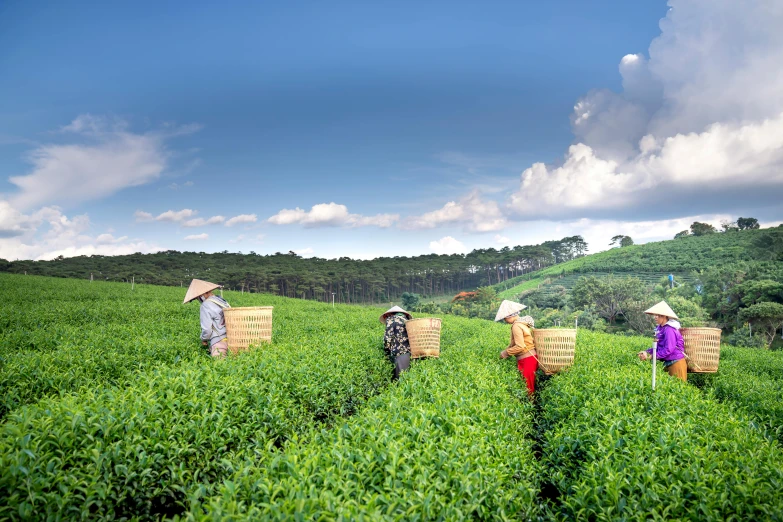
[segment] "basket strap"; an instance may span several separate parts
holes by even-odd
[[[230,308],[230,305],[225,305],[219,301],[213,298],[215,296],[211,297],[207,300],[217,305],[224,310]]]
[[[690,357],[683,351],[683,353],[686,359],[692,362],[697,369],[701,371],[702,370],[700,366],[697,364],[695,360],[694,360]]]
[[[538,362],[539,366],[543,368],[545,372],[548,372],[549,370],[537,357],[537,355],[532,355],[533,358]]]

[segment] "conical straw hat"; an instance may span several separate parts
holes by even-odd
[[[220,287],[220,285],[197,279],[193,279],[188,289],[185,297],[183,301],[183,304],[187,303],[209,291],[213,290]]]
[[[528,307],[522,304],[507,300],[503,300],[501,304],[495,317],[495,321],[500,321],[505,318]]]
[[[665,301],[662,301],[650,308],[644,312],[645,314],[666,316],[667,317],[675,319],[678,319],[678,317],[673,311],[670,307]]]
[[[386,319],[389,315],[397,313],[404,313],[408,319],[412,318],[411,314],[398,306],[394,306],[382,314],[379,318],[380,322],[385,324]]]

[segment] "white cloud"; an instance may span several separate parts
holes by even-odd
[[[468,232],[484,232],[497,231],[506,227],[508,223],[497,202],[483,199],[478,191],[474,191],[459,201],[452,201],[447,203],[440,209],[417,216],[413,216],[404,220],[401,227],[405,229],[425,229],[434,228],[445,225],[462,225]]]
[[[499,234],[494,235],[494,240],[498,245],[507,246],[511,244],[511,240],[507,237],[503,236]]]
[[[96,237],[90,236],[91,223],[87,215],[80,215],[68,218],[58,207],[45,207],[29,214],[24,214],[15,209],[6,201],[0,201],[0,257],[11,260],[18,259],[49,260],[61,255],[67,257],[86,255],[121,255],[141,252],[145,253],[164,250],[157,246],[138,239],[132,240],[126,236],[116,237],[110,233],[101,234]]]
[[[225,222],[225,226],[230,227],[238,224],[242,224],[253,223],[257,221],[257,217],[256,214],[243,214],[231,218]]]
[[[308,248],[298,249],[294,251],[297,255],[304,257],[311,257],[314,253],[314,252],[313,248],[307,247]]]
[[[189,235],[185,237],[184,236],[184,240],[205,240],[209,238],[209,236],[206,232],[201,234]]]
[[[541,217],[564,219],[579,216],[634,216],[638,211],[652,216],[657,205],[659,215],[679,216],[696,212],[732,211],[752,203],[780,204],[774,198],[783,183],[783,73],[779,65],[783,60],[783,4],[775,0],[759,0],[748,4],[729,0],[670,0],[671,9],[661,23],[661,34],[650,44],[648,60],[643,54],[624,55],[619,66],[623,87],[620,93],[604,90],[592,91],[576,103],[571,121],[576,140],[560,165],[536,163],[522,173],[519,190],[510,198],[508,210],[522,218]]]
[[[115,237],[110,233],[99,234],[95,240],[95,242],[99,245],[117,244],[125,242],[129,239],[128,236]]]
[[[350,213],[345,205],[337,204],[332,202],[314,205],[309,212],[299,208],[291,209],[284,209],[268,219],[270,223],[278,225],[301,224],[306,227],[337,226],[348,227],[374,226],[385,228],[392,226],[399,218],[399,214],[380,214],[373,216],[365,216]]]
[[[197,131],[198,127],[194,126],[179,127],[167,126],[164,130],[139,134],[127,130],[128,124],[122,120],[85,115],[81,115],[61,129],[64,135],[75,138],[76,142],[64,144],[40,144],[27,155],[33,167],[30,173],[10,177],[9,181],[18,187],[19,191],[11,196],[10,202],[18,209],[23,210],[54,203],[66,203],[70,205],[107,196],[127,187],[142,185],[158,179],[168,166],[169,156],[165,146],[167,140],[173,136]]]
[[[569,222],[559,223],[560,230],[565,235],[582,235],[588,244],[591,253],[608,249],[612,237],[616,235],[628,235],[637,243],[673,239],[674,235],[684,230],[689,230],[691,224],[696,221],[712,224],[720,231],[720,222],[724,220],[732,220],[737,218],[726,214],[712,214],[710,215],[695,215],[679,218],[658,220],[636,221],[625,221],[598,219],[594,220],[585,218]]]
[[[633,161],[623,164],[598,157],[593,149],[581,143],[571,146],[563,164],[557,168],[538,163],[524,171],[519,191],[511,195],[510,206],[518,215],[554,217],[610,208],[631,208],[654,202],[665,193],[670,203],[686,200],[699,192],[706,193],[721,189],[728,195],[737,189],[750,187],[768,191],[780,186],[783,181],[783,113],[773,119],[744,125],[716,123],[701,133],[681,134],[662,139],[649,136],[644,139],[643,149]]]
[[[181,225],[184,227],[195,227],[211,225],[220,224],[224,223],[227,219],[223,216],[217,215],[218,216],[213,216],[207,219],[201,218],[197,218],[186,221]]]
[[[138,222],[148,222],[154,220],[154,218],[152,214],[144,211],[138,210],[134,213],[134,217],[137,223]]]
[[[439,240],[430,242],[429,246],[432,251],[437,254],[446,254],[465,253],[467,250],[463,243],[450,236],[446,236]]]
[[[8,202],[0,200],[0,239],[19,236],[35,228],[35,224],[31,218],[23,214],[11,206]]]
[[[168,222],[173,222],[177,223],[182,222],[196,215],[197,211],[190,209],[183,209],[178,211],[170,210],[164,212],[155,217],[155,221]]]
[[[231,239],[228,242],[232,244],[240,243],[244,241],[245,237],[243,234],[241,234],[236,237],[237,238]]]
[[[154,217],[151,213],[139,210],[135,212],[134,216],[137,222],[148,222],[152,221],[177,223],[186,228],[191,228],[226,223],[226,217],[218,215],[207,218],[196,218],[198,211],[191,209],[183,209],[181,210],[168,210]],[[248,219],[248,216],[239,216],[237,218]]]

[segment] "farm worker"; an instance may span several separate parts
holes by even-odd
[[[514,355],[517,360],[518,370],[526,382],[529,395],[534,394],[535,384],[535,373],[538,367],[538,362],[535,356],[536,354],[534,340],[532,333],[534,322],[533,318],[529,316],[519,317],[519,312],[527,307],[522,304],[504,300],[501,305],[496,315],[495,321],[503,320],[511,325],[511,338],[509,346],[499,353],[502,360]]]
[[[394,365],[393,381],[398,380],[402,372],[406,371],[410,368],[411,351],[405,323],[412,318],[411,314],[398,306],[394,306],[382,314],[379,319],[382,324],[385,324],[384,345],[388,355]]]
[[[656,354],[658,359],[664,361],[664,367],[668,374],[687,383],[687,364],[685,360],[684,345],[677,316],[664,300],[644,312],[646,314],[652,315],[657,325],[655,330]],[[646,360],[652,356],[652,348],[638,353],[640,360]]]
[[[197,299],[201,303],[200,308],[201,337],[202,345],[210,347],[210,356],[215,357],[225,356],[228,350],[224,309],[231,307],[223,298],[213,294],[212,290],[220,287],[220,285],[197,279],[193,279],[184,298],[183,304]]]

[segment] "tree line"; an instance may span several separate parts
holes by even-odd
[[[496,284],[527,273],[584,256],[588,246],[582,237],[577,235],[533,245],[472,250],[469,254],[438,255],[434,254],[411,257],[383,257],[370,260],[356,260],[346,257],[334,259],[304,258],[292,252],[267,255],[222,252],[216,253],[167,251],[151,254],[136,254],[121,256],[81,256],[44,261],[0,261],[0,271],[50,276],[129,282],[186,287],[193,278],[208,280],[232,290],[270,293],[282,296],[342,303],[385,303],[399,300],[404,292],[413,292],[427,296],[452,295],[464,290]]]

